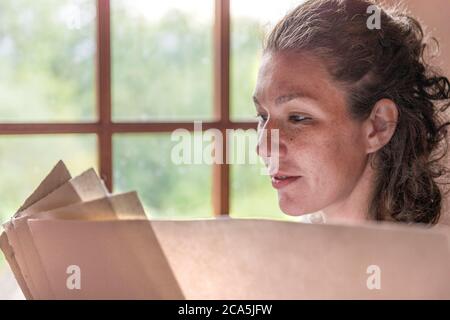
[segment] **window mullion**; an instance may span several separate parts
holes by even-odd
[[[229,166],[226,160],[228,155],[227,144],[226,129],[230,122],[229,109],[229,96],[230,32],[230,4],[229,0],[215,0],[214,31],[214,114],[216,119],[220,124],[218,129],[221,131],[223,139],[215,139],[216,143],[215,147],[222,151],[224,164],[213,164],[213,171],[212,196],[214,216],[227,215],[229,212],[229,191],[230,187],[229,174]]]
[[[112,166],[112,132],[111,127],[112,123],[111,116],[111,69],[110,26],[110,0],[97,0],[97,44],[96,67],[96,90],[98,118],[100,126],[98,139],[99,153],[99,169],[101,178],[105,181],[107,188],[112,192],[113,185]]]

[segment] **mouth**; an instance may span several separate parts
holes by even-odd
[[[301,178],[301,176],[297,176],[279,175],[274,175],[271,180],[272,184],[272,186],[276,189],[280,189],[296,181]]]

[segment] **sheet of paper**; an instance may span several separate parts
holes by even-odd
[[[59,187],[71,179],[71,176],[67,168],[63,162],[59,161],[46,177],[40,184],[32,194],[28,197],[24,203],[17,212],[19,213],[35,203],[46,196]]]
[[[448,241],[444,234],[427,230],[394,226],[364,226],[358,227],[308,224],[263,220],[212,219],[191,221],[82,221],[28,220],[37,247],[42,256],[53,289],[59,298],[77,299],[120,298],[174,298],[178,286],[186,299],[386,299],[450,298],[450,267]],[[70,264],[79,265],[81,272],[81,290],[69,290],[66,285],[67,275],[65,271]],[[374,268],[380,272],[380,289],[370,289],[368,284]]]
[[[79,202],[65,207],[59,208],[44,212],[33,213],[32,218],[39,219],[106,220],[125,219],[146,219],[145,213],[140,203],[136,192],[114,195],[86,202]],[[27,254],[21,256],[21,261],[26,267],[27,281],[31,284],[33,295],[37,299],[44,297],[55,297],[50,287],[47,276],[41,262],[40,256],[34,245],[33,240],[27,222],[30,216],[23,217],[14,219],[14,231],[18,241],[13,237],[12,243],[19,246],[22,252]]]
[[[149,222],[145,220],[117,221],[32,220],[28,221],[36,247],[41,255],[42,261],[50,280],[52,290],[58,299],[182,299],[183,295],[178,285],[155,237]],[[67,285],[70,275],[71,265],[80,270],[80,289],[72,289]]]
[[[24,210],[17,215],[20,217],[27,216],[31,216],[35,213],[65,206],[71,204],[83,201],[89,201],[104,197],[108,194],[106,189],[94,170],[90,169],[78,176],[68,181],[55,190],[50,193],[46,196]]]
[[[147,217],[136,192],[135,191],[126,193],[106,196],[106,197],[90,201],[77,203],[47,211],[36,213],[33,215],[33,219],[53,219],[76,220],[110,220],[133,219],[146,219]]]
[[[90,169],[78,176],[68,181],[49,193],[41,199],[36,201],[18,214],[9,222],[4,225],[8,238],[9,242],[14,249],[14,255],[19,266],[23,277],[28,286],[28,290],[33,298],[38,299],[44,296],[51,297],[52,293],[49,285],[48,280],[40,261],[39,255],[35,248],[28,230],[27,219],[35,214],[45,210],[56,208],[74,203],[78,203],[82,201],[86,201],[106,196],[107,192],[94,170]]]
[[[398,298],[415,299],[450,298],[450,262],[448,243],[445,235],[431,231],[390,225],[382,226],[353,226],[317,225],[265,220],[249,220],[223,219],[199,221],[152,221],[153,229],[181,288],[188,299],[387,299]],[[376,273],[378,267],[380,272],[381,290],[369,289],[366,281],[375,280],[368,271]]]
[[[13,273],[16,280],[22,291],[22,292],[26,299],[32,299],[31,293],[25,280],[15,257],[13,248],[10,244],[7,237],[6,232],[2,232],[0,236],[0,247]]]
[[[72,178],[67,168],[63,162],[59,161],[51,171],[30,196],[25,201],[23,204],[14,215],[15,216],[19,214],[19,213],[43,198],[66,182]],[[32,298],[30,290],[27,285],[23,274],[16,257],[17,253],[15,253],[12,246],[10,245],[6,231],[2,231],[0,236],[1,240],[0,243],[0,248],[4,253],[14,275],[26,298],[31,299]]]

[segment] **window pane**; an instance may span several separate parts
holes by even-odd
[[[1,206],[0,217],[2,221],[12,216],[15,212],[59,160],[63,160],[67,165],[73,176],[82,172],[92,167],[97,168],[97,159],[96,150],[97,140],[95,135],[83,135],[69,134],[65,135],[0,136],[0,166],[1,170],[0,189],[0,200]]]
[[[39,122],[90,121],[95,120],[94,95],[95,19],[96,12],[94,0],[1,0],[0,8],[0,122]]]
[[[212,117],[212,26],[213,0],[173,0],[159,1],[137,0],[111,0],[112,62],[112,86],[113,118],[117,121],[140,121],[160,119],[182,120],[189,119],[207,119]]]
[[[256,113],[253,105],[252,98],[259,66],[263,40],[265,35],[276,22],[280,19],[291,9],[302,2],[301,0],[285,0],[271,1],[249,0],[230,0],[231,28],[231,64],[230,68],[231,86],[230,91],[231,116],[233,120],[255,120]]]
[[[230,216],[237,218],[266,218],[295,221],[296,217],[291,217],[283,213],[279,208],[276,190],[272,187],[270,177],[264,174],[264,166],[256,154],[257,135],[255,130],[239,130],[230,140],[230,152],[231,156],[230,163],[232,163],[231,170],[231,209]]]
[[[177,218],[211,217],[212,213],[211,202],[211,167],[204,164],[176,164],[171,157],[172,151],[177,142],[172,141],[170,134],[126,134],[114,136],[114,183],[116,192],[121,192],[137,190],[149,217],[164,218],[179,217]],[[186,134],[186,138],[191,138],[192,134]]]

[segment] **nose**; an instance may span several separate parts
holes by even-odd
[[[262,129],[258,129],[258,141],[256,149],[257,154],[265,160],[272,157],[284,157],[287,153],[287,148],[283,138],[284,134],[282,128],[273,120],[269,118]]]

